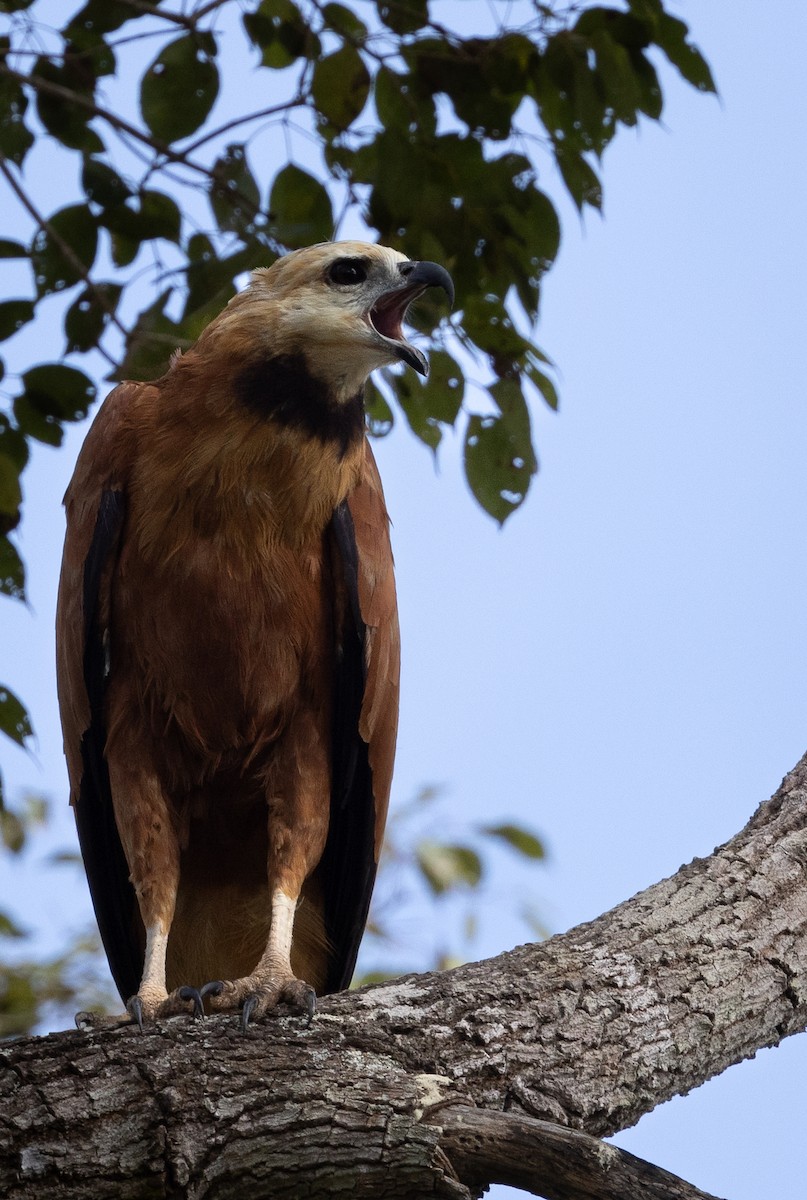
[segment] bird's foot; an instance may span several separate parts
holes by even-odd
[[[127,1001],[126,1007],[131,1023],[136,1023],[142,1032],[146,1023],[177,1015],[192,1015],[195,1019],[204,1015],[204,1007],[202,993],[194,987],[182,986],[169,993],[142,989]]]
[[[305,1016],[305,1028],[310,1025],[316,1010],[316,993],[310,985],[292,975],[278,976],[265,976],[254,975],[232,981],[216,981],[205,984],[201,990],[202,997],[210,997],[210,1007],[215,1011],[231,1011],[240,1009],[242,1031],[246,1032],[251,1022],[259,1019],[279,1005],[286,1004]]]

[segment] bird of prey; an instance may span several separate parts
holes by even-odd
[[[388,517],[377,468],[365,433],[363,390],[372,369],[402,361],[426,375],[427,361],[401,330],[408,305],[432,285],[454,294],[447,271],[378,245],[346,240],[298,250],[255,272],[249,284],[155,383],[122,383],[107,397],[88,434],[65,498],[67,526],[57,617],[57,661],[64,743],[81,847],[98,923],[116,985],[137,1023],[185,1011],[240,1009],[243,1026],[282,1002],[313,1015],[316,995],[348,986],[365,924],[386,816],[398,722],[399,636]]]

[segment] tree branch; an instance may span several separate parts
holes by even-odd
[[[716,1200],[680,1178],[621,1149],[580,1132],[529,1118],[454,1105],[441,1108],[433,1117],[427,1112],[423,1120],[436,1123],[441,1129],[440,1145],[460,1178],[473,1187],[497,1182],[519,1188],[549,1200]]]
[[[549,1153],[550,1132],[521,1122],[529,1116],[600,1138],[630,1125],[665,1099],[693,1088],[727,1066],[807,1026],[807,762],[804,758],[734,840],[592,922],[543,944],[524,946],[488,961],[325,998],[310,1030],[294,1018],[275,1017],[242,1037],[233,1018],[173,1019],[141,1035],[130,1027],[93,1034],[71,1033],[18,1043],[0,1054],[0,1192],[13,1199],[139,1197],[149,1188],[166,1195],[233,1197],[318,1198],[350,1191],[351,1199],[427,1195],[469,1200],[490,1177],[504,1178],[487,1133],[474,1141],[478,1113],[508,1114],[500,1135],[519,1147],[521,1180],[537,1180],[541,1153]],[[568,1191],[561,1175],[551,1196],[600,1197],[608,1180],[595,1163],[625,1172],[621,1198],[638,1195],[692,1200],[684,1185],[584,1140],[575,1143],[587,1164],[589,1191]],[[441,1106],[466,1106],[459,1118]]]

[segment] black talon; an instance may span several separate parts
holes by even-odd
[[[316,1012],[317,999],[315,990],[311,987],[306,989],[304,1000],[304,1006],[307,1017],[304,1028],[308,1028],[312,1025],[313,1018]]]
[[[133,1020],[139,1027],[141,1033],[145,1033],[143,1021],[143,1010],[142,1003],[138,995],[134,995],[126,1002],[126,1008]]]
[[[193,1018],[196,1019],[204,1017],[203,992],[191,986],[185,985],[179,988],[178,994],[180,999],[184,1001],[193,1001]]]
[[[208,995],[216,997],[221,995],[224,990],[224,983],[220,980],[206,982],[200,990],[199,994],[203,998]]]
[[[258,997],[253,995],[246,998],[242,1007],[240,1024],[242,1033],[246,1034],[251,1016],[258,1004]]]

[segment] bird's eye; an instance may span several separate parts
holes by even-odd
[[[336,260],[329,269],[329,278],[334,284],[347,286],[360,284],[367,279],[367,267],[361,259],[344,259]]]

